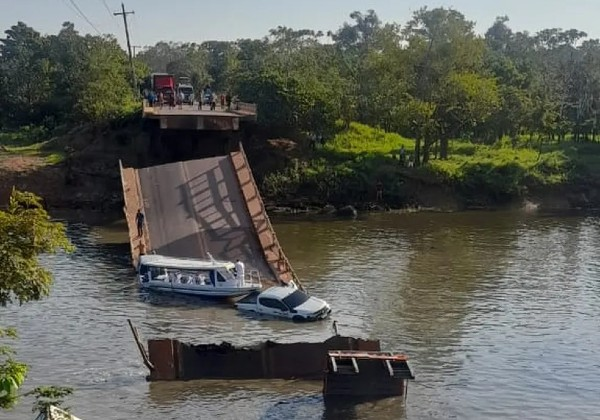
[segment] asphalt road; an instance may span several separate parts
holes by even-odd
[[[151,245],[155,252],[162,255],[180,257],[206,258],[208,251],[217,259],[234,261],[239,258],[246,264],[247,270],[256,269],[260,272],[261,278],[274,280],[274,276],[267,264],[255,233],[246,204],[243,199],[234,169],[228,156],[210,158],[166,164],[138,170]]]

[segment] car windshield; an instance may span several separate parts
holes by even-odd
[[[306,302],[309,298],[309,296],[303,292],[299,290],[296,290],[291,294],[284,298],[283,297],[283,301],[289,308],[293,309],[301,305]]]
[[[185,94],[189,94],[193,93],[193,89],[191,88],[180,88],[180,91],[184,93]]]

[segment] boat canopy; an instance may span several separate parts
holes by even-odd
[[[208,259],[198,259],[186,258],[170,257],[152,254],[150,255],[144,255],[140,257],[140,266],[163,268],[191,270],[216,269],[220,268],[231,269],[235,267],[234,263],[225,261],[218,261],[212,258]]]

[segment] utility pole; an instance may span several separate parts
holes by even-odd
[[[112,13],[116,16],[122,15],[123,17],[124,24],[126,36],[129,60],[131,72],[132,82],[132,86],[136,94],[137,94],[135,71],[134,69],[132,51],[129,34],[128,28],[127,15],[130,14],[134,14],[134,11],[125,11],[125,7],[122,2],[122,12],[118,12]]]

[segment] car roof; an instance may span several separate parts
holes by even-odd
[[[276,298],[281,300],[290,295],[294,292],[299,290],[291,287],[279,286],[275,286],[268,289],[261,293],[260,297]]]

